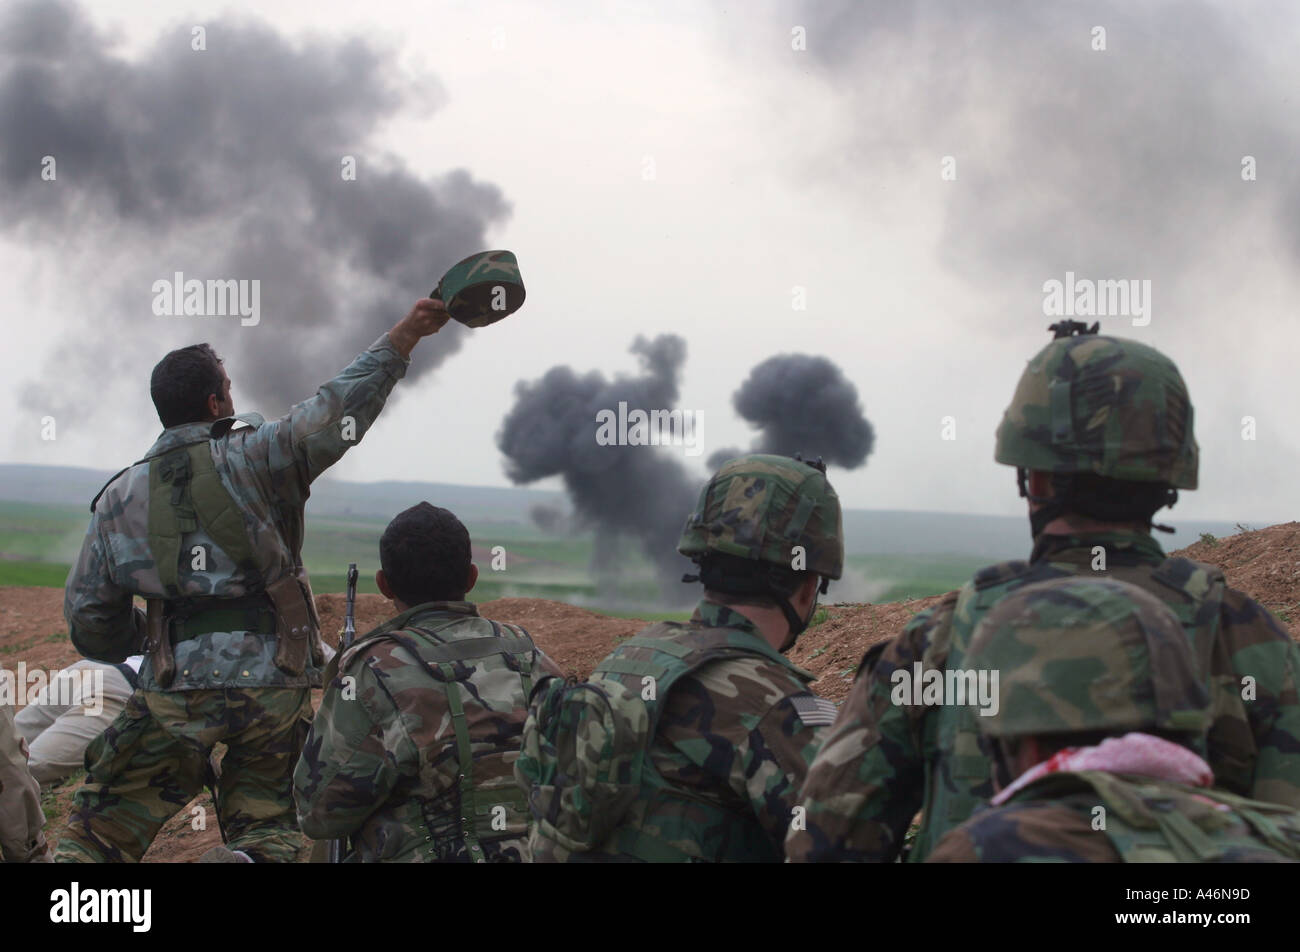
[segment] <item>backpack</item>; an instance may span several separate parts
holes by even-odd
[[[588,682],[552,677],[539,683],[531,697],[520,756],[515,766],[516,779],[527,791],[535,834],[589,860],[630,859],[653,862],[678,862],[698,860],[672,841],[720,842],[718,858],[728,860],[779,859],[762,837],[756,836],[752,817],[740,817],[719,804],[670,786],[655,767],[650,754],[664,704],[676,682],[714,660],[743,657],[773,659],[805,680],[813,678],[751,635],[729,629],[692,627],[662,622],[623,643],[596,668]],[[689,822],[676,821],[671,838],[645,828],[655,803],[689,800]]]
[[[1098,770],[1050,775],[1025,787],[1013,800],[1050,799],[1074,795],[1082,788],[1090,794],[1081,800],[1106,807],[1104,832],[1125,862],[1283,862],[1300,860],[1300,812],[1279,805],[1253,800],[1221,790],[1197,788],[1135,776],[1116,775]]]

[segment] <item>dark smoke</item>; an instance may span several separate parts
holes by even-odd
[[[563,532],[567,529],[565,512],[560,507],[537,503],[530,508],[530,517],[536,526],[546,532],[555,534]]]
[[[538,382],[517,384],[515,404],[505,419],[496,442],[507,458],[507,474],[516,484],[561,475],[579,521],[597,530],[593,572],[606,593],[618,581],[621,554],[617,545],[620,536],[633,536],[658,568],[661,593],[670,598],[690,598],[678,579],[691,565],[674,552],[684,519],[696,500],[697,486],[678,460],[645,446],[600,446],[596,441],[597,413],[625,403],[629,409],[670,409],[677,404],[679,371],[686,355],[683,339],[667,335],[648,341],[639,336],[631,349],[642,358],[643,375],[607,380],[597,371],[580,376],[567,366],[552,367]],[[761,430],[752,452],[820,456],[829,464],[850,469],[861,465],[873,447],[874,432],[863,416],[856,389],[829,359],[804,355],[780,355],[759,363],[733,397],[737,411]],[[742,452],[727,448],[709,456],[710,469]],[[543,525],[536,510],[533,520]]]
[[[620,558],[617,542],[621,534],[635,538],[648,559],[656,566],[662,596],[686,601],[695,594],[679,583],[681,574],[692,566],[674,550],[685,518],[694,503],[697,488],[681,463],[666,451],[646,446],[599,445],[596,440],[598,411],[617,411],[621,400],[631,409],[672,409],[678,400],[678,375],[687,350],[683,338],[665,334],[650,341],[638,336],[631,349],[641,360],[643,372],[638,376],[607,379],[597,371],[580,376],[567,366],[552,367],[539,381],[517,383],[515,404],[505,418],[496,443],[507,458],[507,476],[518,484],[561,475],[578,520],[597,531],[593,569],[605,589],[617,578]]]
[[[732,398],[736,411],[761,431],[751,452],[787,455],[799,453],[805,458],[821,457],[827,464],[852,469],[862,465],[874,446],[874,430],[863,414],[856,388],[833,362],[822,356],[792,354],[773,356],[756,366]]]
[[[122,59],[75,4],[40,0],[7,5],[0,17],[0,229],[56,253],[85,321],[75,328],[46,379],[90,381],[125,374],[146,386],[151,365],[168,349],[207,339],[227,361],[239,409],[278,414],[302,399],[404,314],[416,297],[427,294],[447,265],[484,246],[485,227],[509,213],[500,191],[459,169],[435,181],[425,180],[370,145],[382,122],[407,109],[429,106],[431,90],[393,72],[391,54],[359,40],[313,40],[294,45],[267,26],[243,18],[205,20],[207,50],[194,51],[188,24],[161,35],[139,60]],[[242,328],[237,317],[160,317],[151,312],[153,281],[180,271],[189,279],[261,279],[261,324]],[[63,384],[35,384],[24,399],[45,409],[87,404]],[[426,372],[459,347],[461,329],[453,324],[411,366],[411,374]],[[356,156],[357,180],[345,182],[340,175],[344,155]],[[57,180],[40,180],[44,155],[57,161]],[[86,347],[89,332],[104,346]]]
[[[943,0],[898,4],[835,0],[769,0],[747,22],[758,33],[729,40],[742,56],[765,57],[778,41],[788,50],[792,25],[806,28],[807,51],[788,53],[788,66],[823,79],[842,112],[834,135],[812,142],[796,175],[816,178],[868,215],[875,210],[880,190],[926,181],[945,187],[946,213],[937,247],[942,265],[982,288],[998,289],[980,329],[997,335],[1042,325],[1042,283],[1071,269],[1083,278],[1150,278],[1159,322],[1188,339],[1193,322],[1212,333],[1223,312],[1205,301],[1204,268],[1237,255],[1236,233],[1277,243],[1293,256],[1300,251],[1300,182],[1292,163],[1300,142],[1288,97],[1291,58],[1285,39],[1296,33],[1295,7],[1285,4],[1256,4],[1248,18],[1226,3],[1101,0],[1087,4],[1056,4],[1025,0],[990,3]],[[1241,158],[1249,153],[1278,172],[1248,183],[1241,180]],[[938,182],[940,156],[956,157],[957,180]],[[1125,333],[1126,320],[1102,320],[1103,332]],[[1095,27],[1105,28],[1106,50],[1092,49]]]

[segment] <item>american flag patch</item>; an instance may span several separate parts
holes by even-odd
[[[800,718],[808,726],[825,726],[833,724],[837,715],[837,709],[834,703],[827,699],[808,694],[804,694],[791,698],[792,704]]]

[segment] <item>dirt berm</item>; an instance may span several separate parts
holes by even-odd
[[[1277,615],[1293,637],[1300,639],[1300,523],[1293,522],[1214,540],[1205,539],[1176,554],[1222,566],[1230,584],[1257,599]],[[826,619],[803,635],[790,657],[819,676],[815,690],[836,701],[844,699],[861,656],[870,645],[898,633],[910,617],[942,598],[931,597],[890,604],[837,604],[828,607]],[[486,617],[521,624],[531,632],[540,646],[570,674],[584,677],[616,642],[637,632],[644,622],[606,616],[560,602],[512,597],[484,603],[479,608]],[[62,619],[61,589],[0,587],[0,663],[11,669],[21,660],[29,667],[59,668],[78,660]],[[180,862],[193,860],[220,839],[214,822],[200,832],[191,828],[189,807],[167,824],[144,859],[148,862]],[[356,626],[362,634],[393,614],[392,605],[380,596],[363,594],[358,599]],[[64,821],[74,785],[66,784],[48,794],[49,836],[55,840]],[[317,599],[323,628],[328,637],[342,629],[343,597],[325,594]],[[202,805],[212,817],[210,799],[204,794],[189,806]]]

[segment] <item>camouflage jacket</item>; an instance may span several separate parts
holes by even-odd
[[[1087,772],[1051,774],[1025,786],[1001,805],[986,807],[943,837],[925,861],[1001,863],[1028,862],[1294,862],[1300,855],[1300,813],[1273,805],[1241,799],[1216,791],[1136,776]]]
[[[988,762],[977,746],[970,709],[893,703],[894,673],[912,671],[914,663],[943,671],[951,650],[963,650],[975,625],[996,599],[1022,585],[1066,575],[1092,573],[1098,545],[1104,549],[1106,569],[1096,573],[1132,583],[1159,597],[1179,614],[1195,603],[1189,593],[1205,594],[1222,575],[1216,568],[1184,560],[1169,560],[1148,533],[1100,533],[1072,536],[1040,536],[1029,561],[1004,563],[982,570],[965,587],[911,620],[900,637],[868,653],[850,694],[810,773],[800,800],[807,809],[807,830],[792,831],[785,848],[791,861],[886,861],[898,856],[915,813],[941,799],[947,808],[924,811],[923,828],[908,858],[920,861],[944,833],[966,819],[992,792]],[[1210,679],[1214,708],[1207,753],[1219,785],[1230,792],[1300,808],[1300,650],[1272,614],[1243,593],[1227,587],[1213,617],[1198,618],[1198,631],[1213,633],[1196,647]]]
[[[207,435],[215,467],[223,485],[240,507],[263,577],[251,579],[200,529],[182,536],[179,582],[182,595],[237,598],[294,573],[306,581],[299,554],[288,540],[294,521],[300,526],[311,483],[366,434],[409,362],[394,349],[386,333],[316,394],[273,423],[264,423],[255,413],[208,424],[188,424],[167,428],[145,456],[153,456]],[[134,596],[161,598],[165,593],[148,544],[149,464],[141,461],[117,476],[98,498],[79,557],[67,580],[64,610],[74,645],[87,658],[111,662],[138,651],[144,635],[144,613],[131,605]],[[175,643],[176,676],[168,691],[320,685],[320,671],[309,663],[302,675],[289,677],[274,665],[277,637],[246,631],[212,632]],[[140,672],[141,689],[159,690],[147,657]],[[205,569],[196,571],[188,554],[201,545],[207,555]],[[237,420],[251,425],[234,427]]]
[[[660,623],[641,632],[636,639],[657,637],[690,651],[701,632],[726,629],[730,648],[749,648],[753,653],[707,661],[679,679],[659,701],[663,706],[656,734],[649,748],[651,762],[674,797],[658,797],[643,787],[643,801],[628,813],[631,824],[693,859],[707,861],[741,855],[748,861],[780,861],[783,840],[792,823],[797,793],[822,736],[834,717],[834,705],[807,690],[814,677],[778,655],[747,618],[726,606],[702,600],[689,623]],[[551,841],[533,837],[537,861],[578,860]],[[727,830],[719,823],[699,832],[718,811],[741,821]],[[633,662],[648,655],[645,648],[618,648],[613,655]],[[616,852],[623,835],[616,831],[608,843]]]
[[[353,862],[526,861],[527,806],[512,773],[526,716],[527,691],[534,678],[564,675],[523,633],[481,618],[469,602],[433,602],[411,608],[354,643],[336,659],[338,676],[328,686],[294,774],[294,793],[301,830],[314,839],[353,838]],[[472,769],[462,769],[461,732],[472,753]]]

